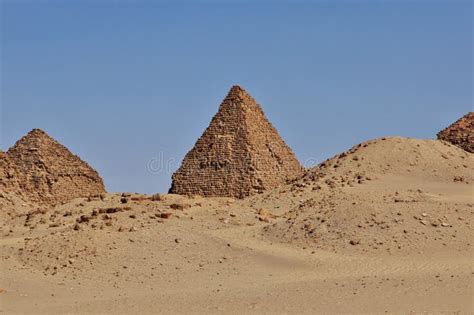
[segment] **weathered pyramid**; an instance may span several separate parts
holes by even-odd
[[[33,206],[21,189],[19,181],[19,173],[14,164],[6,153],[0,150],[0,221],[13,214],[18,214],[31,211]]]
[[[18,180],[18,173],[16,168],[14,164],[6,153],[0,150],[0,192],[5,193],[15,193],[20,194],[21,191]]]
[[[438,139],[446,141],[451,143],[469,152],[474,153],[474,112],[469,112],[464,116],[454,123],[447,128],[438,133]]]
[[[31,201],[50,205],[54,205],[63,202],[79,197],[86,197],[90,195],[96,195],[105,192],[103,181],[95,170],[77,156],[72,154],[68,149],[49,136],[43,131],[39,129],[34,129],[23,137],[11,148],[7,152],[8,157],[15,166],[17,173],[19,185],[22,191]]]
[[[276,130],[266,118],[261,108],[249,94],[239,86],[233,86],[206,130],[194,147],[185,157],[181,166],[174,175],[170,193],[192,195],[230,197],[241,198],[276,187],[302,174],[303,170],[292,151],[281,138]]]

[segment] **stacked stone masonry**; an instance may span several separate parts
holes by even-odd
[[[6,153],[0,150],[0,192],[7,192],[17,194],[21,194],[21,191],[19,183],[19,178],[17,170],[15,165]]]
[[[470,112],[464,116],[447,128],[438,133],[438,139],[446,141],[451,143],[469,152],[474,153],[474,112]]]
[[[18,185],[23,194],[27,196],[29,200],[36,203],[53,205],[68,201],[78,197],[87,197],[91,195],[97,195],[105,192],[103,181],[95,170],[77,156],[73,154],[65,147],[50,137],[43,131],[39,129],[34,129],[23,137],[2,156],[3,164],[8,167],[8,171],[3,170],[1,182],[5,182],[2,189],[6,189],[6,185]],[[11,177],[15,177],[15,183],[11,184]]]
[[[169,192],[177,194],[209,196],[242,198],[277,187],[301,175],[303,169],[291,150],[281,138],[276,130],[266,118],[261,108],[250,95],[239,86],[233,86],[220,106],[218,112],[213,118],[209,126],[190,152],[185,157],[181,166],[173,176],[172,186]]]

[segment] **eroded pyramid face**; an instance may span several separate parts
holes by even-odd
[[[16,168],[14,164],[6,153],[0,150],[0,192],[6,192],[19,193],[20,189],[18,181],[18,173]]]
[[[301,176],[302,168],[291,150],[281,138],[276,130],[266,118],[261,108],[250,95],[239,86],[233,86],[220,106],[219,110],[212,120],[209,126],[190,152],[185,157],[181,166],[173,176],[173,183],[169,192],[179,194],[243,198],[247,196],[280,186],[288,180]]]
[[[77,156],[73,154],[65,147],[49,136],[43,130],[35,129],[20,139],[7,153],[10,162],[14,164],[17,176],[17,180],[22,191],[31,201],[50,205],[54,205],[63,202],[79,197],[86,197],[90,195],[96,195],[105,192],[103,181],[95,170]]]
[[[474,153],[474,112],[470,112],[464,116],[460,119],[447,128],[438,133],[438,139],[446,141],[451,143],[469,152]]]

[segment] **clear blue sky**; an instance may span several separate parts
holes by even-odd
[[[240,84],[257,99],[272,122],[303,164],[320,161],[367,139],[392,135],[433,139],[438,131],[472,109],[473,4],[469,1],[334,1],[328,2],[306,1],[227,1],[226,5],[215,1],[86,1],[1,1],[1,149],[5,150],[32,128],[42,128],[98,170],[110,191],[165,192],[170,184],[170,172],[149,172],[147,164],[157,158],[171,159],[171,172],[205,129],[231,85]]]

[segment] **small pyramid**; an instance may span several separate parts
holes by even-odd
[[[290,148],[285,143],[265,116],[261,108],[249,94],[239,86],[233,86],[206,130],[191,151],[187,153],[180,167],[172,177],[173,181],[170,193],[189,195],[242,198],[274,188],[302,174],[303,169]]]
[[[86,197],[92,195],[96,195],[105,192],[103,181],[95,170],[77,156],[73,154],[65,147],[49,136],[43,131],[39,129],[34,129],[23,137],[12,147],[7,152],[8,157],[15,166],[18,176],[18,181],[21,189],[28,197],[31,201],[50,205],[54,205],[71,200],[78,197]]]
[[[474,112],[469,112],[464,116],[448,127],[437,134],[438,139],[446,141],[451,143],[469,152],[474,153]]]

